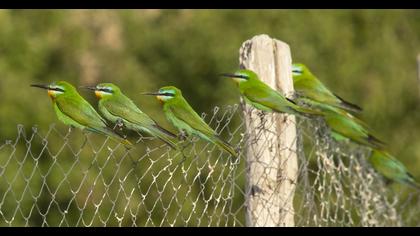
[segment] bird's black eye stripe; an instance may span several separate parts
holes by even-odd
[[[50,88],[50,90],[62,92],[64,92],[64,90],[60,88],[56,87],[57,88]]]
[[[236,77],[244,79],[249,79],[249,77],[245,75],[236,75]]]
[[[299,70],[292,70],[292,72],[297,73],[301,73],[303,71]]]
[[[172,93],[170,93],[166,92],[168,93],[164,93],[161,95],[173,97],[175,95]]]
[[[113,93],[113,90],[106,88],[102,88],[99,90],[107,93]]]

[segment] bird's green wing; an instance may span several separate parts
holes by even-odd
[[[329,113],[334,116],[336,114],[342,117],[342,119],[350,119],[346,121],[348,122],[355,123],[356,125],[365,130],[369,132],[373,131],[372,130],[366,123],[353,115],[345,110],[335,107],[331,105],[316,101],[315,101],[311,99],[302,98],[301,101],[303,101],[308,104],[319,108],[324,111],[324,112]]]
[[[315,99],[319,101],[330,101],[339,102],[338,100],[331,91],[327,88],[318,80],[314,78],[312,79],[303,79],[295,82],[294,85],[295,89],[299,91],[299,90],[303,91],[303,93],[308,95],[308,97]]]
[[[254,103],[257,103],[269,108],[270,108],[278,112],[288,112],[290,106],[291,107],[297,106],[296,105],[292,100],[288,99],[276,91],[272,90],[271,88],[254,86],[254,87],[246,89],[243,91],[243,95],[249,100]]]
[[[408,171],[404,164],[386,152],[381,152],[375,150],[370,157],[369,160],[375,170],[387,178],[391,180],[407,184],[416,188],[420,189],[420,184],[416,182],[414,178]]]
[[[375,169],[385,176],[391,179],[403,179],[406,175],[408,171],[407,170],[403,164],[393,157],[385,153],[381,153],[377,152],[371,156],[369,160],[372,165],[373,165]]]
[[[355,104],[349,102],[340,97],[336,94],[331,91],[320,81],[316,77],[310,76],[312,77],[300,78],[301,79],[294,78],[294,87],[297,92],[302,96],[307,97],[314,100],[336,106],[346,110],[357,112],[362,111],[362,108]]]
[[[156,124],[153,119],[152,119],[146,114],[140,111],[131,100],[123,101],[115,99],[112,100],[110,99],[105,102],[102,102],[102,105],[106,108],[108,112],[115,116],[137,125],[148,127]]]
[[[56,104],[58,109],[64,114],[83,126],[96,128],[97,127],[107,127],[106,122],[95,110],[89,103],[82,98],[74,97],[67,97],[64,99],[57,99]]]
[[[56,104],[57,109],[63,113],[66,116],[79,124],[88,130],[93,132],[100,133],[107,135],[116,140],[128,146],[132,146],[132,144],[127,140],[119,134],[115,132],[109,127],[108,127],[106,122],[87,101],[80,97],[67,97],[63,99],[57,99]]]
[[[372,132],[372,130],[365,122],[354,116],[348,112],[342,109],[335,107],[331,105],[327,104],[307,98],[302,98],[302,97],[297,99],[297,101],[303,102],[303,103],[312,107],[313,108],[317,108],[324,112],[330,119],[337,121],[337,125],[343,122],[344,120],[344,123],[348,123],[349,124],[344,124],[344,126],[353,126],[359,130],[359,131]]]
[[[330,114],[325,117],[327,123],[331,128],[335,132],[352,140],[362,144],[377,148],[383,147],[386,144],[374,136],[365,128],[360,124],[352,119],[342,115],[336,114]]]
[[[164,128],[159,125],[151,118],[147,114],[142,112],[131,100],[127,98],[128,99],[115,99],[100,103],[105,107],[105,109],[114,116],[119,117],[133,124],[149,129],[149,131],[162,138],[160,134],[152,131],[156,130],[167,135],[167,136],[176,137],[176,135]]]
[[[187,102],[183,102],[179,101],[179,102],[171,104],[169,108],[175,117],[181,120],[192,128],[208,136],[212,136],[216,135],[215,131],[206,123],[202,120],[202,119],[193,109]]]
[[[346,117],[347,116],[359,125],[368,132],[369,132],[369,133],[373,131],[371,127],[366,123],[358,118],[354,116],[349,113],[346,113]]]
[[[351,119],[342,115],[336,114],[331,114],[326,117],[326,118],[328,125],[335,131],[347,137],[356,138],[363,138],[368,136],[368,134],[366,130],[360,125],[356,122],[355,122]]]
[[[179,101],[176,103],[174,103],[169,106],[169,109],[176,118],[182,121],[187,124],[193,129],[199,132],[204,135],[198,135],[201,137],[217,145],[222,148],[235,157],[238,155],[234,149],[231,145],[220,138],[216,133],[208,124],[204,122],[200,116],[196,113],[186,101]]]

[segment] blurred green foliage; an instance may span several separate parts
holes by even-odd
[[[145,111],[166,127],[173,129],[166,121],[156,100],[139,94],[146,91],[154,91],[165,85],[174,85],[180,88],[197,112],[211,112],[213,107],[237,103],[239,95],[232,82],[217,76],[223,72],[231,72],[238,68],[238,51],[243,41],[262,33],[286,42],[291,48],[293,61],[307,64],[324,83],[342,97],[364,107],[362,118],[376,130],[377,136],[388,143],[390,151],[400,159],[416,177],[420,179],[420,109],[419,82],[417,78],[416,57],[420,50],[420,11],[415,10],[102,10],[0,10],[0,21],[0,141],[16,138],[18,124],[23,124],[28,133],[33,125],[38,125],[40,130],[47,130],[51,123],[66,129],[56,118],[46,92],[28,86],[32,83],[48,83],[55,80],[66,80],[76,85],[91,85],[101,82],[114,82]],[[97,100],[88,90],[79,92],[96,106]]]

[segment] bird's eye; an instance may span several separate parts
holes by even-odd
[[[59,87],[51,87],[51,91],[52,90],[60,92],[64,92],[64,89],[63,89]]]
[[[250,78],[246,75],[240,74],[235,74],[234,76],[235,78],[239,78],[244,80],[248,80]]]
[[[107,93],[113,93],[113,90],[109,88],[103,88],[99,90]]]
[[[163,94],[165,95],[163,96],[168,96],[172,97],[175,95],[172,93],[167,92]]]

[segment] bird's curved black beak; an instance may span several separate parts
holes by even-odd
[[[96,91],[97,90],[95,86],[79,86],[79,88],[88,89],[94,91]]]
[[[49,90],[50,88],[50,86],[48,85],[36,84],[32,84],[29,86],[34,87],[35,87]]]
[[[221,77],[230,78],[232,78],[236,76],[233,74],[226,73],[222,73],[218,75]]]
[[[247,79],[247,77],[242,75],[233,74],[227,73],[221,73],[223,74],[219,74],[219,76],[227,78],[238,78]]]
[[[142,95],[147,95],[158,96],[163,95],[161,93],[157,92],[147,92],[143,93],[139,93]]]

